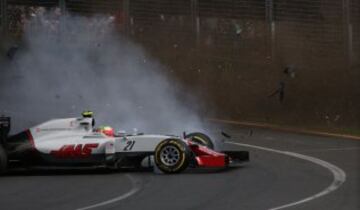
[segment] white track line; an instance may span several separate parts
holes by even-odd
[[[321,149],[317,149],[301,150],[296,152],[320,152],[335,151],[339,151],[354,150],[360,150],[360,147],[349,147],[347,148],[337,148]]]
[[[126,193],[119,196],[106,201],[101,202],[93,205],[77,209],[78,210],[85,210],[92,209],[107,205],[123,200],[133,195],[140,190],[140,186],[138,186],[137,181],[131,176],[127,174],[126,173],[126,177],[128,177],[132,184],[132,189]]]
[[[331,184],[326,188],[320,192],[311,196],[305,198],[291,203],[282,205],[277,207],[271,208],[268,210],[277,210],[286,208],[305,203],[320,197],[328,194],[338,189],[346,180],[346,173],[340,168],[328,162],[313,157],[300,154],[292,152],[278,150],[264,147],[234,142],[225,142],[231,144],[262,150],[266,151],[285,155],[301,159],[312,162],[325,168],[332,172],[333,176],[333,180]]]

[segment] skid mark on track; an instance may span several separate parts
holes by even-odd
[[[317,158],[292,152],[278,150],[264,147],[246,144],[234,142],[225,142],[227,143],[235,145],[247,147],[270,152],[276,153],[293,157],[312,162],[313,163],[321,166],[329,170],[333,175],[333,180],[331,184],[326,188],[320,192],[318,193],[302,199],[298,201],[290,202],[292,203],[282,205],[277,207],[271,208],[268,210],[276,210],[283,209],[294,206],[302,204],[313,200],[328,194],[338,189],[346,180],[346,173],[340,168],[330,163]]]
[[[119,196],[102,202],[94,204],[89,206],[76,209],[77,210],[87,210],[96,208],[104,206],[118,202],[127,198],[133,195],[138,192],[141,188],[138,180],[134,178],[134,177],[127,174],[125,176],[131,181],[132,185],[132,186],[131,190]]]

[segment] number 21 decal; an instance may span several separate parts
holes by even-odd
[[[123,150],[126,151],[131,151],[135,143],[135,141],[128,141],[127,140],[126,145]]]

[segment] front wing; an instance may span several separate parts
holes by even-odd
[[[229,166],[232,165],[244,162],[249,161],[249,152],[247,151],[228,151],[218,152],[210,149],[204,146],[200,146],[189,141],[187,143],[190,149],[191,149],[195,156],[196,165],[197,167],[218,168],[224,168]]]

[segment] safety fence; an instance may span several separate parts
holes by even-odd
[[[65,0],[64,2],[64,6],[68,11],[76,13],[85,14],[83,15],[98,13],[113,14],[117,14],[122,12],[123,10],[123,1],[121,0],[105,0],[107,1],[99,0]]]
[[[282,54],[292,55],[289,59],[296,62],[297,57],[307,58],[308,62],[312,60],[318,61],[320,57],[332,57],[333,61],[338,62],[338,58],[343,59],[346,48],[344,33],[345,24],[343,21],[342,1],[326,1],[322,0],[302,1],[290,1],[274,0],[274,7],[275,27],[277,39],[277,45]]]
[[[204,98],[214,101],[218,107],[229,111],[232,116],[237,113],[246,119],[248,113],[255,113],[253,119],[270,118],[280,114],[290,121],[296,119],[300,122],[324,121],[334,123],[343,122],[360,125],[360,113],[358,109],[360,95],[358,82],[360,61],[360,0],[106,0],[1,0],[2,27],[12,34],[21,34],[21,26],[24,18],[31,15],[31,10],[57,7],[64,11],[82,15],[109,14],[114,16],[122,32],[139,42],[149,51],[177,72],[177,76],[194,87],[199,85],[204,91]],[[285,89],[285,101],[280,105],[270,97],[272,89]]]
[[[359,54],[360,2],[356,0],[295,0],[291,1],[285,0],[152,0],[41,0],[34,1],[27,0],[1,0],[1,8],[0,13],[2,27],[15,34],[20,33],[20,26],[25,18],[37,7],[59,7],[70,12],[86,15],[91,15],[96,13],[113,14],[122,26],[127,25],[130,33],[141,40],[157,44],[156,37],[160,37],[176,46],[181,45],[198,49],[201,51],[210,52],[209,56],[238,60],[239,56],[245,59],[254,56],[254,60],[279,57],[290,63],[300,63],[305,60],[309,62],[313,60],[317,61],[322,57],[332,57],[334,62],[346,61],[358,63]]]
[[[5,6],[3,1],[0,1],[0,27],[1,31],[0,32],[2,32],[2,30],[3,30],[5,26],[4,27],[5,21],[5,16],[4,18],[5,14],[4,16],[5,12]]]
[[[351,9],[351,17],[350,21],[351,27],[352,40],[351,41],[353,49],[352,50],[353,53],[352,58],[353,59],[355,63],[360,64],[359,57],[360,59],[360,1],[356,0],[352,0],[351,3],[350,7]]]

